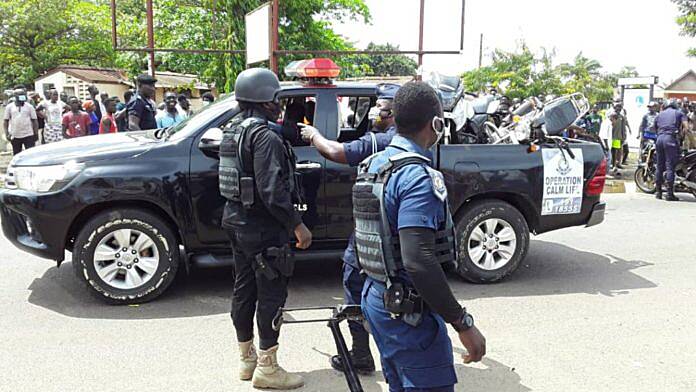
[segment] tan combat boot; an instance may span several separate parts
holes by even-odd
[[[259,356],[257,366],[253,374],[252,385],[256,388],[282,389],[282,390],[299,388],[305,384],[301,376],[294,374],[290,374],[278,365],[276,354],[279,346],[277,345],[265,350],[259,350]]]
[[[240,363],[239,378],[244,381],[252,379],[257,362],[257,354],[252,340],[246,342],[239,342],[240,359]]]

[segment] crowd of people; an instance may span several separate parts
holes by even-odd
[[[608,162],[611,172],[615,176],[621,176],[621,171],[627,164],[629,154],[628,137],[634,134],[627,119],[627,114],[622,102],[618,100],[602,114],[599,106],[595,105],[587,114],[578,120],[574,126],[569,129],[569,136],[582,138],[600,143],[604,148],[607,154]],[[648,111],[644,114],[640,123],[636,137],[640,142],[641,151],[648,140],[656,141],[658,137],[658,130],[655,126],[655,120],[661,111],[672,105],[683,114],[688,124],[680,132],[678,139],[683,150],[689,150],[696,149],[696,102],[690,102],[688,98],[681,99],[652,101],[648,105]]]
[[[165,92],[163,101],[158,106],[155,102],[155,79],[148,75],[141,75],[137,77],[138,91],[127,90],[123,97],[111,96],[92,85],[87,88],[89,98],[84,101],[54,89],[49,90],[43,98],[39,92],[28,92],[23,85],[16,85],[4,112],[3,123],[6,140],[12,144],[13,155],[35,146],[37,142],[44,144],[52,143],[67,139],[92,135],[139,130],[173,127],[193,114],[190,102],[186,95],[173,92]],[[207,92],[201,97],[204,104],[212,103],[215,99],[211,92]]]

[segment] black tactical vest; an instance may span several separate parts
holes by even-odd
[[[402,153],[390,157],[388,162],[378,169],[378,173],[368,173],[368,169],[374,156],[360,163],[358,176],[352,192],[353,212],[355,223],[356,251],[360,265],[367,275],[376,280],[389,284],[393,278],[397,277],[403,266],[398,236],[393,236],[388,222],[384,199],[384,194],[387,183],[393,173],[407,165],[415,164],[420,165],[427,165],[429,160],[421,155],[413,153]],[[454,226],[447,202],[445,199],[445,222],[436,234],[436,254],[440,265],[456,263],[456,252]]]
[[[219,189],[222,196],[233,202],[241,203],[245,208],[250,209],[254,207],[257,194],[254,178],[254,167],[245,167],[242,153],[245,142],[252,140],[255,133],[260,131],[273,132],[268,127],[268,121],[259,117],[246,117],[238,116],[223,130],[223,137],[220,145],[219,180]],[[302,198],[300,194],[296,176],[290,174],[290,190],[294,202],[300,203]],[[296,161],[296,156],[287,141],[283,140],[289,169],[294,172]],[[253,157],[247,157],[247,162],[253,162]]]

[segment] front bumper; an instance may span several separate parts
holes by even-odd
[[[64,260],[65,241],[71,220],[69,214],[65,208],[69,198],[60,193],[44,194],[33,193],[21,190],[0,189],[0,217],[3,233],[8,240],[19,249],[40,257],[60,261]]]
[[[600,203],[595,204],[590,215],[590,217],[585,227],[589,227],[597,225],[603,222],[606,208],[606,203],[602,202],[598,202]]]

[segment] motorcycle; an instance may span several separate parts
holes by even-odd
[[[635,173],[634,178],[636,185],[643,193],[654,194],[657,189],[655,181],[656,167],[656,147],[654,142],[647,142],[641,154],[641,158],[646,157],[639,162],[639,166]],[[690,193],[696,197],[696,151],[691,151],[682,154],[675,168],[675,192],[684,193]]]
[[[561,133],[589,110],[589,102],[582,94],[578,93],[557,98],[544,104],[538,99],[533,97],[526,100],[507,116],[501,119],[499,127],[494,121],[488,121],[484,124],[486,134],[490,144],[525,144],[535,139],[544,139],[544,135],[556,135]]]

